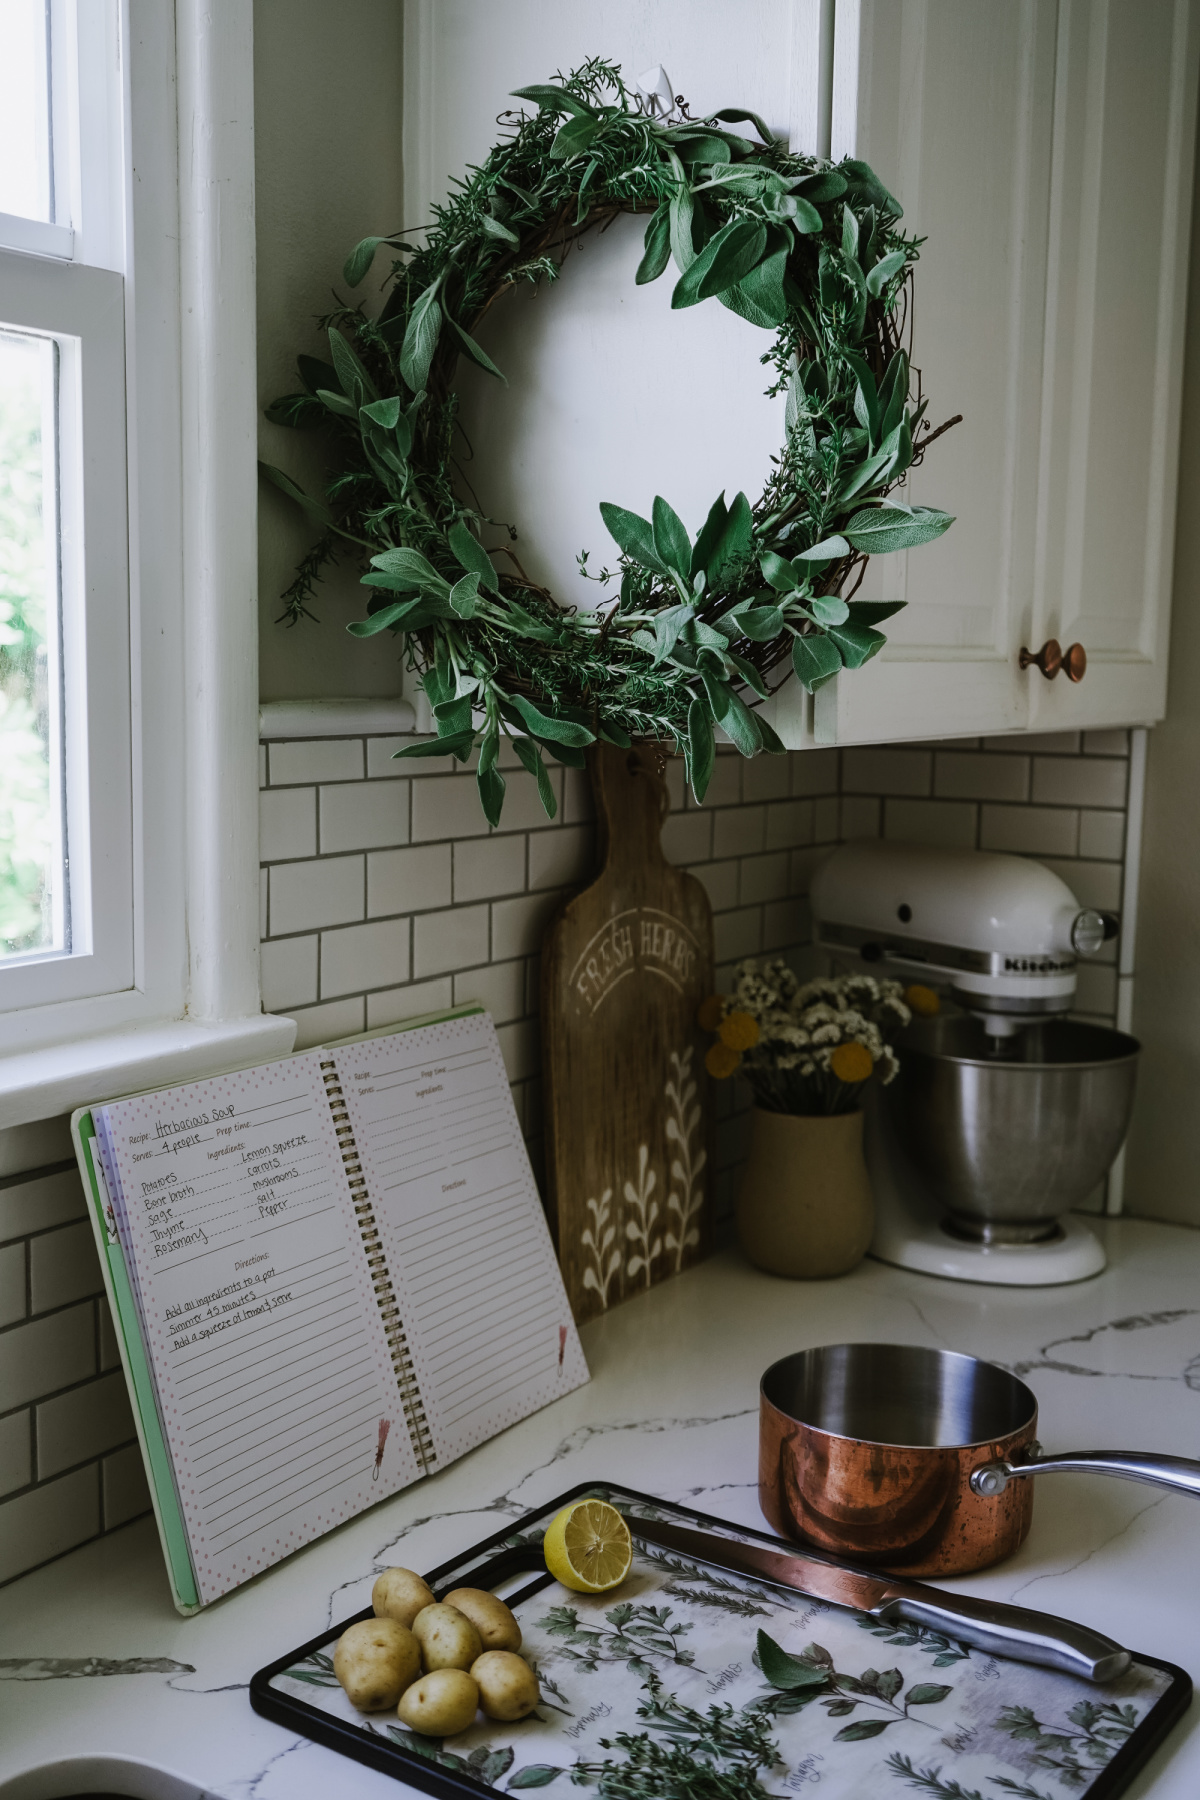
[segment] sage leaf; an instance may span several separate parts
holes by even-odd
[[[839,166],[843,177],[847,178],[851,190],[860,192],[872,203],[882,211],[886,211],[896,220],[903,218],[903,209],[894,197],[884,186],[870,165],[860,160],[845,158]]]
[[[343,274],[347,285],[353,288],[360,284],[369,271],[379,246],[393,241],[384,236],[368,236],[359,242],[351,251],[344,264]]]
[[[412,588],[430,588],[436,591],[448,591],[450,585],[433,567],[422,553],[409,547],[400,547],[378,554],[371,558],[371,567],[392,577]]]
[[[601,502],[599,509],[606,527],[620,548],[631,558],[657,573],[665,575],[671,573],[656,549],[653,528],[648,520],[610,502]]]
[[[879,298],[889,281],[905,266],[906,257],[904,251],[893,251],[879,261],[866,276],[867,293],[873,298]]]
[[[535,775],[540,799],[544,812],[552,820],[557,814],[557,800],[554,789],[538,748],[528,737],[518,737],[511,740],[514,751],[528,771]]]
[[[828,169],[798,178],[794,185],[801,192],[813,203],[827,202],[841,197],[847,192],[847,182],[836,170]]]
[[[687,531],[677,514],[661,496],[656,496],[653,503],[652,516],[652,529],[655,551],[662,563],[686,580],[689,578],[691,562],[691,542]]]
[[[635,276],[636,285],[645,285],[659,278],[665,270],[670,260],[671,252],[671,233],[670,202],[664,201],[651,217],[644,238],[645,250]]]
[[[581,747],[595,741],[594,733],[582,724],[575,721],[546,715],[524,696],[514,695],[513,703],[531,732],[539,737],[570,746]]]
[[[876,626],[902,609],[906,603],[902,601],[880,602],[856,601],[849,603],[850,616],[857,622],[870,626]]]
[[[940,537],[954,521],[953,516],[932,508],[915,507],[910,515],[892,509],[866,508],[855,513],[844,528],[844,535],[853,547],[868,554],[881,554],[914,548]]]
[[[689,772],[693,793],[698,803],[703,801],[713,770],[715,759],[715,741],[710,716],[704,704],[698,697],[691,701],[688,713],[688,732]]]
[[[452,755],[462,762],[468,759],[474,746],[475,734],[473,730],[467,730],[450,737],[425,739],[393,752],[393,759]]]
[[[703,669],[701,676],[714,716],[743,756],[752,757],[761,746],[753,716],[728,683]]]
[[[283,471],[273,465],[260,461],[258,465],[260,472],[282,492],[302,508],[315,522],[328,527],[333,524],[333,516],[329,508],[321,502],[311,498]]]
[[[567,112],[581,118],[593,118],[597,116],[592,108],[565,89],[553,84],[535,84],[512,92],[512,97],[531,100],[542,110],[548,110],[558,113]]]
[[[773,317],[748,296],[742,283],[738,283],[716,296],[719,303],[736,314],[748,323],[765,330],[776,330],[776,323]]]
[[[741,110],[737,108],[722,108],[711,116],[716,120],[729,123],[747,122],[753,124],[765,146],[769,146],[777,141],[776,137],[765,125],[761,117],[754,112]]]
[[[879,402],[881,413],[880,437],[887,437],[899,423],[904,411],[909,389],[909,367],[907,355],[903,350],[897,350],[890,361],[879,388]]]
[[[806,573],[796,569],[793,564],[776,553],[768,550],[760,556],[760,567],[764,576],[771,586],[780,592],[789,593],[801,586],[806,578]]]
[[[739,491],[729,509],[720,534],[705,565],[707,585],[710,589],[719,581],[741,566],[751,553],[754,517],[745,493]]]
[[[329,338],[333,363],[341,389],[358,407],[379,397],[371,378],[350,344],[340,331],[330,327]]]
[[[779,606],[753,608],[735,615],[740,634],[755,642],[769,642],[777,636],[783,625],[783,612]]]
[[[825,635],[794,636],[792,648],[793,667],[797,677],[807,691],[812,692],[839,672],[843,662],[838,646]]]
[[[715,133],[707,133],[699,136],[673,137],[676,152],[683,163],[688,166],[700,164],[711,165],[729,164],[731,158],[731,146],[727,139]]]
[[[297,358],[297,371],[303,385],[308,393],[315,396],[320,388],[330,389],[337,387],[337,374],[332,364],[306,354],[300,354]]]
[[[694,305],[733,286],[759,262],[767,245],[767,227],[752,220],[740,219],[727,224],[711,238],[676,284],[672,297],[672,309],[679,309]]]
[[[506,789],[505,778],[496,767],[483,768],[482,763],[476,771],[477,788],[483,813],[489,825],[495,828],[500,822]]]
[[[394,431],[402,413],[402,403],[398,396],[370,402],[359,410],[361,415],[387,431]]]
[[[842,219],[842,250],[847,259],[857,259],[859,247],[859,226],[857,218],[849,206],[844,204]]]
[[[760,1628],[757,1634],[757,1652],[759,1665],[766,1680],[774,1687],[789,1691],[823,1685],[827,1679],[827,1671],[823,1668],[795,1658],[783,1650],[781,1646]]]
[[[441,328],[442,311],[437,298],[440,278],[432,283],[418,298],[412,310],[400,352],[400,372],[413,393],[426,387],[429,371]]]
[[[519,235],[492,214],[484,214],[481,220],[482,228],[485,234],[498,240],[512,247],[519,247],[520,241]]]
[[[827,626],[843,624],[850,616],[848,603],[838,596],[820,596],[812,599],[809,603],[810,612],[820,623]],[[450,599],[453,605],[453,594]]]
[[[877,653],[886,641],[884,634],[870,627],[853,622],[842,625],[830,625],[827,629],[828,637],[837,647],[846,666],[851,669],[858,668]]]
[[[487,552],[460,518],[454,524],[447,535],[447,542],[452,553],[464,569],[477,575],[481,584],[492,591],[499,593],[498,576]]]
[[[675,651],[681,631],[694,617],[694,609],[691,605],[685,604],[676,607],[661,609],[654,617],[653,655],[656,667]]]
[[[764,752],[771,755],[784,755],[788,753],[786,747],[771,725],[760,710],[755,716],[758,730]]]
[[[851,547],[843,535],[834,535],[825,539],[805,550],[794,553],[794,560],[801,561],[828,562],[849,554]]]
[[[914,1705],[935,1704],[945,1699],[953,1690],[949,1685],[923,1683],[910,1688],[905,1695],[905,1705]]]
[[[705,523],[697,537],[691,559],[689,572],[693,579],[700,571],[708,574],[710,559],[719,541],[728,516],[728,510],[723,491],[711,507]],[[707,583],[711,586],[711,574]]]
[[[895,1720],[882,1720],[862,1719],[845,1726],[836,1733],[834,1741],[856,1741],[877,1737]]]
[[[593,116],[578,116],[570,119],[559,130],[551,146],[550,155],[553,160],[568,161],[582,153],[591,143],[601,130],[602,122]]]
[[[318,390],[317,397],[327,409],[340,416],[354,418],[358,415],[355,404],[343,394],[335,390],[322,388]]]
[[[474,618],[477,609],[480,578],[477,572],[471,571],[460,579],[451,590],[449,597],[449,604],[455,614],[464,619]]]
[[[800,194],[770,194],[764,202],[766,209],[774,217],[790,221],[798,232],[806,235],[821,231],[823,223],[820,213],[811,202]]]
[[[459,340],[464,351],[476,365],[497,378],[507,387],[507,379],[500,370],[477,343],[456,320],[446,313],[446,319]]]
[[[563,1768],[542,1764],[530,1764],[518,1771],[508,1782],[506,1791],[512,1791],[547,1786],[565,1772]]]
[[[737,655],[730,650],[726,650],[725,655],[745,684],[761,698],[765,699],[769,697],[769,692],[761,674],[755,666],[746,659]],[[761,723],[756,714],[756,725]]]
[[[776,326],[784,324],[788,315],[788,305],[784,288],[784,281],[789,246],[784,246],[774,250],[762,260],[736,284],[736,292]],[[774,231],[771,238],[777,238],[780,234]]]
[[[677,156],[671,151],[670,160],[678,183],[669,204],[670,237],[672,254],[681,273],[686,271],[694,261],[696,254],[693,239],[694,204],[684,169]]]
[[[347,631],[358,638],[366,638],[375,635],[400,621],[420,601],[396,602],[382,609],[363,621],[353,621],[347,625]]]

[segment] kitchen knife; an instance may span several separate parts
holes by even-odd
[[[991,1654],[1057,1669],[1094,1683],[1112,1681],[1131,1665],[1130,1653],[1102,1634],[1060,1617],[973,1596],[961,1595],[858,1568],[821,1555],[744,1543],[712,1533],[624,1514],[633,1537],[715,1567],[794,1590],[814,1599],[863,1612],[883,1624],[926,1627]]]

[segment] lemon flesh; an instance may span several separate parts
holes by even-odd
[[[632,1560],[632,1544],[628,1528],[622,1516],[609,1504],[595,1500],[582,1500],[565,1507],[554,1519],[545,1534],[544,1553],[547,1568],[564,1587],[576,1592],[601,1592],[616,1587],[628,1574]]]

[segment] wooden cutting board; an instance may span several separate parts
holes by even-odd
[[[660,752],[643,746],[626,752],[600,743],[587,752],[598,823],[599,875],[590,887],[563,906],[542,945],[541,1002],[549,1209],[568,1297],[579,1322],[662,1280],[708,1253],[712,1240],[710,1113],[703,1059],[708,1040],[695,1023],[696,1009],[713,988],[712,910],[701,882],[665,861],[659,834],[669,808]]]

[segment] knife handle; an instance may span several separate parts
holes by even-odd
[[[1007,1658],[1056,1669],[1094,1683],[1107,1682],[1126,1672],[1132,1660],[1129,1652],[1109,1638],[1083,1625],[1049,1614],[973,1596],[958,1596],[940,1589],[938,1601],[901,1595],[871,1609],[871,1616],[887,1624],[903,1623],[933,1629],[972,1647]]]

